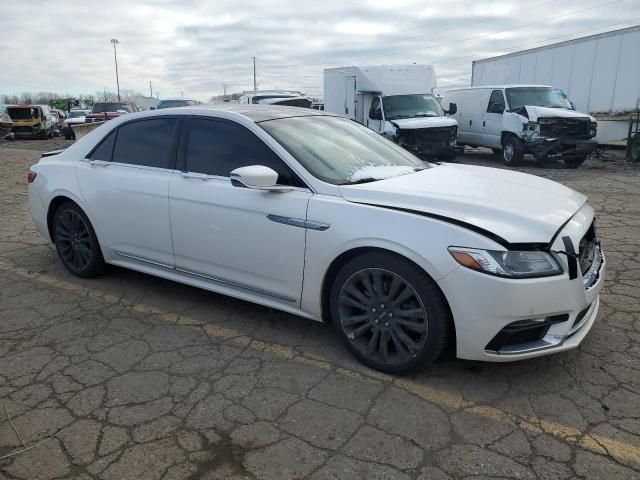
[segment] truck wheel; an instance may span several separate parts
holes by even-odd
[[[579,156],[577,157],[571,157],[563,158],[563,160],[566,166],[573,169],[577,168],[586,160],[587,156]]]
[[[502,144],[502,155],[505,166],[515,166],[521,164],[524,157],[524,146],[520,139],[511,135],[503,137]]]
[[[640,162],[640,133],[636,134],[632,140],[630,151],[631,159],[636,162]]]

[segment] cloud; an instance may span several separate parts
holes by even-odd
[[[24,91],[53,91],[72,94],[93,93],[104,88],[115,90],[112,38],[118,38],[118,59],[121,87],[147,92],[150,79],[163,97],[183,95],[204,99],[221,92],[225,82],[233,92],[252,88],[252,56],[256,56],[259,87],[300,89],[314,95],[322,95],[322,68],[353,64],[406,63],[435,63],[440,85],[469,83],[472,60],[547,43],[640,23],[636,0],[620,0],[600,7],[606,0],[539,1],[531,3],[501,0],[478,2],[469,0],[433,1],[416,0],[376,1],[357,0],[348,2],[332,0],[302,2],[267,0],[256,1],[152,0],[123,1],[73,0],[66,1],[25,0],[5,4],[0,19],[0,93],[20,93]],[[616,22],[618,27],[601,28]]]

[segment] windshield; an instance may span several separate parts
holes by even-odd
[[[197,104],[197,102],[193,100],[164,100],[159,103],[157,108],[160,109],[178,107],[192,106]]]
[[[518,87],[516,88],[506,88],[506,95],[510,110],[517,110],[527,105],[544,107],[573,109],[567,95],[561,90],[556,88],[546,87]]]
[[[414,94],[412,95],[402,95],[384,96],[382,99],[384,112],[386,120],[391,120],[404,118],[423,117],[430,117],[443,116],[444,112],[440,104],[434,96],[429,94]]]
[[[37,108],[21,107],[16,108],[8,107],[7,111],[12,120],[24,120],[35,119],[39,118],[39,112]]]
[[[114,112],[118,110],[124,110],[130,113],[130,108],[128,104],[124,103],[96,103],[93,107],[92,112],[95,113]]]
[[[295,97],[295,95],[289,94],[277,94],[273,95],[254,95],[252,99],[252,103],[255,104],[259,104],[261,100],[282,98],[283,99]]]
[[[83,117],[87,114],[86,113],[85,111],[70,111],[69,114],[69,118],[74,118]]]
[[[377,133],[353,121],[343,118],[327,116],[305,116],[303,117],[292,117],[262,122],[258,124],[272,136],[315,177],[332,184],[361,183],[409,173],[426,168],[427,164]]]

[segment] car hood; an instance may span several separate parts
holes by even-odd
[[[554,108],[535,106],[526,105],[525,108],[527,111],[529,120],[533,122],[537,121],[539,117],[573,118],[589,118],[593,120],[593,117],[583,113],[563,108]]]
[[[68,118],[64,120],[64,124],[78,124],[85,123],[85,116],[80,117]]]
[[[457,121],[450,117],[439,116],[437,117],[419,117],[402,119],[390,120],[390,122],[398,128],[403,129],[417,129],[441,127],[457,126]]]
[[[465,165],[443,164],[411,174],[398,176],[365,184],[341,186],[341,194],[347,201],[413,211],[446,219],[476,227],[497,236],[502,243],[549,243],[559,229],[587,202],[585,196],[558,183],[535,176],[501,169]]]

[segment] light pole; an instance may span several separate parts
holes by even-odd
[[[117,61],[116,44],[118,44],[119,43],[117,39],[114,38],[109,41],[113,44],[114,52],[115,69],[116,73],[117,91],[118,101],[120,101],[120,92],[119,87],[118,68]]]
[[[252,57],[253,61],[253,82],[254,92],[258,91],[257,90],[256,77],[256,57],[254,56]]]

